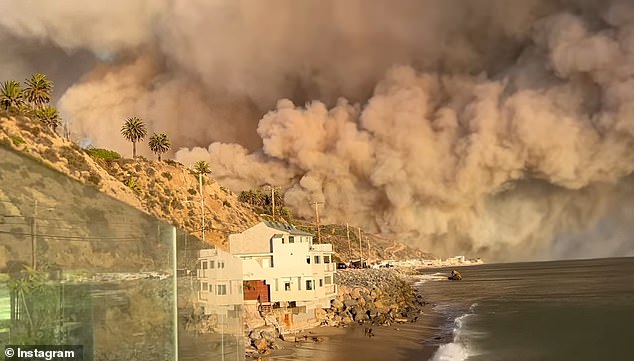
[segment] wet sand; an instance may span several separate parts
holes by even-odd
[[[396,323],[390,326],[372,326],[375,336],[370,338],[364,334],[364,330],[367,325],[356,325],[343,328],[327,327],[319,327],[302,332],[297,335],[305,335],[310,339],[318,337],[319,341],[283,342],[283,349],[277,350],[270,355],[262,356],[261,360],[281,360],[348,361],[370,361],[429,360],[437,349],[437,342],[432,341],[439,333],[439,326],[440,322],[437,315],[428,306],[416,322],[400,324]]]

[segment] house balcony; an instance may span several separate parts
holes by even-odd
[[[313,244],[310,249],[311,251],[318,252],[331,252],[333,251],[332,244]]]
[[[199,250],[199,257],[202,258],[210,257],[214,257],[218,256],[218,250],[215,248],[212,248],[208,249],[203,249]]]
[[[321,263],[319,264],[312,264],[311,266],[311,270],[313,274],[318,274],[322,275],[327,272],[335,272],[336,270],[336,263]]]

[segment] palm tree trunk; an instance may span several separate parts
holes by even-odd
[[[136,157],[136,142],[133,141],[132,143],[133,145],[133,159],[137,158]]]
[[[158,158],[158,162],[161,162],[161,153],[157,153]]]

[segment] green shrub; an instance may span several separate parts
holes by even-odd
[[[166,159],[168,160],[165,160],[165,164],[166,163],[173,166],[178,166],[178,165],[182,166],[183,164],[170,159]]]
[[[187,191],[189,194],[193,195],[197,195],[198,193],[196,189],[190,187]]]
[[[96,173],[91,171],[89,175],[86,180],[88,182],[97,186],[98,186],[101,181],[101,177]]]
[[[52,148],[46,148],[42,154],[42,157],[52,163],[58,162],[59,160],[59,158],[56,151]]]
[[[155,169],[151,167],[146,170],[146,174],[150,177],[153,177],[156,173]]]
[[[100,148],[91,148],[86,150],[87,153],[94,159],[98,159],[106,161],[111,161],[116,160],[121,158],[120,154],[114,151],[109,150]]]
[[[222,204],[223,204],[224,208],[225,207],[231,208],[231,204],[228,200],[224,200]]]
[[[130,177],[125,183],[127,187],[136,193],[140,192],[140,186],[138,183],[137,179],[133,177]]]
[[[172,180],[172,175],[168,172],[164,172],[160,174],[162,175],[161,176],[169,180]]]
[[[66,159],[68,162],[69,168],[73,170],[77,170],[81,171],[88,170],[88,165],[82,154],[71,148],[72,147],[64,146],[60,148],[59,155]]]
[[[41,129],[38,125],[30,126],[27,125],[23,127],[33,135],[35,136],[39,136],[41,132]]]
[[[171,202],[171,208],[179,210],[184,209],[184,207],[182,203],[178,200],[175,197]]]
[[[288,222],[291,223],[293,219],[292,214],[289,208],[285,207],[281,207],[279,210],[279,216]]]
[[[21,145],[21,144],[25,143],[24,139],[22,137],[18,136],[13,136],[11,139],[14,145],[17,146]]]

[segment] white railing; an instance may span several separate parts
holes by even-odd
[[[313,244],[311,247],[311,251],[320,252],[332,252],[332,244]]]

